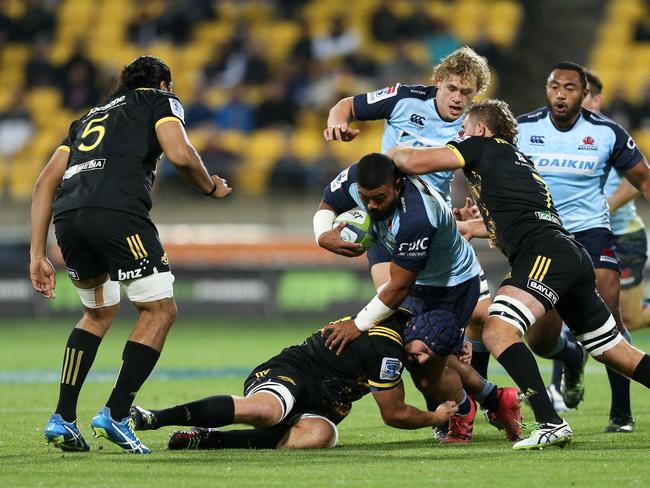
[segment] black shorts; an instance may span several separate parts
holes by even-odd
[[[597,330],[607,321],[611,313],[596,291],[594,268],[589,255],[582,246],[568,237],[560,234],[556,234],[543,241],[532,243],[511,261],[511,275],[502,282],[502,286],[510,285],[521,289],[536,297],[544,306],[547,311],[555,307],[562,318],[576,336]]]
[[[111,280],[120,281],[141,278],[157,272],[170,271],[168,259],[160,241],[156,227],[148,218],[114,210],[97,208],[82,208],[62,213],[55,218],[54,222],[56,238],[63,255],[69,275],[73,280],[84,280],[98,277],[105,273],[109,273]]]
[[[614,236],[610,230],[605,228],[594,228],[574,233],[575,240],[581,244],[586,250],[591,258],[594,268],[612,269],[618,271],[620,270],[615,241]]]
[[[614,236],[616,248],[616,254],[620,264],[621,272],[620,281],[622,290],[632,288],[640,284],[643,280],[644,269],[647,259],[647,238],[645,230],[642,229],[634,232]]]
[[[342,416],[333,412],[332,405],[328,406],[320,394],[313,378],[300,368],[283,359],[285,355],[293,356],[285,350],[278,355],[266,362],[261,364],[255,368],[244,382],[244,397],[252,392],[265,385],[270,386],[269,391],[273,393],[273,384],[279,384],[287,388],[295,400],[294,406],[282,422],[291,427],[301,415],[310,414],[322,416],[337,424],[349,413],[349,406]],[[280,395],[276,395],[281,402],[285,402]]]

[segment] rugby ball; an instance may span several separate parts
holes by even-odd
[[[336,227],[341,223],[347,224],[340,230],[340,236],[343,241],[362,244],[366,250],[374,244],[374,239],[371,233],[372,227],[372,222],[370,216],[365,211],[357,207],[337,216],[332,227]]]

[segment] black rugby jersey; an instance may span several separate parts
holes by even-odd
[[[155,130],[157,125],[171,119],[184,122],[183,106],[174,94],[155,89],[143,88],[130,91],[110,99],[104,105],[93,108],[81,118],[73,122],[66,137],[60,147],[69,150],[70,154],[66,171],[56,196],[53,209],[54,216],[66,211],[84,207],[109,208],[147,217],[152,205],[151,192],[157,162],[162,152]]]
[[[281,353],[270,361],[277,360],[300,368],[309,380],[306,386],[310,391],[310,397],[319,402],[328,413],[328,417],[337,423],[350,412],[352,403],[372,391],[390,389],[401,383],[401,375],[406,364],[402,335],[406,321],[411,316],[399,311],[384,322],[363,333],[354,341],[347,344],[340,356],[328,349],[320,331],[313,334],[301,344],[284,349]]]
[[[563,227],[554,205],[547,185],[535,168],[532,162],[513,145],[502,139],[491,137],[470,137],[460,142],[450,142],[446,145],[453,150],[461,160],[462,168],[468,180],[473,197],[479,207],[492,242],[510,259],[521,249],[526,239],[538,239],[548,235],[548,231],[570,235]]]

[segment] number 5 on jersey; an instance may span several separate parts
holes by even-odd
[[[108,113],[102,117],[91,119],[87,124],[85,128],[80,137],[84,139],[92,134],[96,133],[96,140],[90,145],[86,145],[84,141],[79,145],[78,149],[82,151],[90,151],[97,147],[105,136],[105,128],[101,125],[95,125],[99,124],[108,118]]]

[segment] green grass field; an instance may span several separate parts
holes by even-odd
[[[514,452],[505,437],[477,416],[471,446],[441,446],[432,440],[430,430],[404,431],[384,427],[371,396],[356,403],[349,417],[339,427],[341,436],[338,448],[325,451],[241,451],[169,452],[164,449],[170,428],[141,434],[144,442],[156,452],[149,456],[128,456],[108,442],[91,438],[89,422],[108,396],[119,366],[122,346],[129,332],[127,323],[117,324],[105,339],[81,396],[78,413],[80,427],[93,449],[88,453],[64,453],[45,444],[42,430],[55,405],[62,352],[71,323],[18,321],[0,323],[0,481],[3,487],[26,486],[176,486],[313,486],[512,486],[648,486],[650,482],[650,391],[633,384],[633,408],[638,425],[634,434],[602,434],[609,410],[609,392],[604,368],[592,360],[587,363],[586,398],[578,410],[565,414],[575,433],[574,442],[566,449],[553,448],[540,452]],[[240,394],[242,381],[249,370],[287,345],[298,342],[322,324],[317,320],[310,324],[262,321],[256,326],[240,320],[188,321],[181,317],[171,333],[155,374],[138,394],[137,403],[149,407],[163,407],[215,394]],[[490,378],[503,385],[513,384],[493,359]],[[635,345],[650,351],[650,330],[634,334]],[[407,377],[407,400],[421,408],[424,404]],[[549,376],[549,362],[541,363],[545,377]],[[532,413],[524,407],[525,418],[532,421]]]

